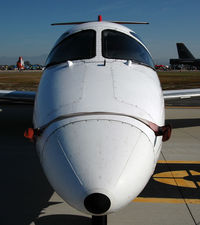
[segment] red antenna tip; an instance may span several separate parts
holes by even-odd
[[[102,21],[102,16],[100,15],[98,15],[98,20],[99,22]]]

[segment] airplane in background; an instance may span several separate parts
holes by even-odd
[[[183,64],[186,65],[195,66],[199,68],[200,68],[200,59],[196,59],[188,49],[185,45],[184,43],[176,43],[179,59],[170,59],[170,64],[173,65],[179,65]]]
[[[155,65],[155,69],[158,70],[164,70],[164,71],[168,69],[168,66],[162,65]]]
[[[20,56],[17,62],[17,66],[18,70],[21,70],[19,71],[24,70],[25,66],[24,68],[24,61],[22,57]]]
[[[92,225],[107,225],[107,214],[118,211],[138,196],[148,182],[154,171],[162,146],[162,141],[166,141],[170,138],[171,127],[165,124],[165,118],[164,99],[200,96],[200,89],[175,91],[162,91],[151,55],[144,44],[135,32],[119,24],[139,24],[135,22],[105,22],[100,15],[97,22],[82,22],[60,23],[52,25],[76,25],[66,32],[59,38],[48,56],[45,69],[42,76],[37,93],[31,92],[9,91],[0,91],[0,98],[24,101],[34,101],[34,112],[33,121],[34,127],[27,130],[24,135],[35,142],[38,155],[47,178],[55,190],[65,201],[78,210],[92,216]]]

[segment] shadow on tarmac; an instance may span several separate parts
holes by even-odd
[[[28,225],[35,220],[42,210],[49,205],[49,200],[53,193],[53,190],[46,179],[43,173],[33,144],[23,138],[24,129],[32,125],[32,106],[19,105],[20,107],[16,105],[9,105],[5,106],[0,104],[0,128],[0,176],[1,180],[0,191],[1,195],[0,214],[0,224],[9,225]]]
[[[191,98],[187,98],[179,99],[175,99],[165,100],[165,106],[178,106],[182,107],[181,106],[185,107],[185,106],[189,107],[187,106],[192,107],[192,106],[199,107],[200,105],[200,97],[195,97]]]
[[[91,219],[91,218],[81,216],[67,215],[49,215],[51,216],[47,216],[41,217],[35,220],[35,225],[68,225],[90,225],[92,220]]]
[[[173,129],[179,128],[183,128],[192,127],[200,126],[200,118],[196,118],[194,119],[170,119],[165,121],[166,124],[171,124]]]

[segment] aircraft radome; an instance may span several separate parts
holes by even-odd
[[[169,139],[171,131],[170,126],[165,125],[164,104],[163,94],[159,80],[156,73],[151,55],[144,44],[135,32],[119,24],[130,23],[132,22],[104,22],[99,15],[99,20],[95,22],[80,22],[68,24],[78,24],[62,35],[58,40],[48,56],[45,69],[42,76],[35,99],[33,124],[35,128],[27,130],[26,135],[35,141],[36,147],[42,166],[49,181],[55,190],[65,201],[78,210],[91,215],[93,224],[106,224],[108,214],[119,210],[136,198],[146,185],[154,171],[161,150],[162,142]],[[23,92],[13,92],[1,92],[1,98],[9,98],[22,99]],[[172,97],[187,95],[187,91],[176,93],[172,92],[164,92],[168,98]],[[188,94],[189,96],[200,95],[200,90],[196,89],[193,93]],[[33,93],[28,93],[23,99],[27,100],[29,95],[33,98]]]

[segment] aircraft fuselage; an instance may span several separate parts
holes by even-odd
[[[51,184],[59,195],[67,202],[75,208],[83,212],[93,215],[104,215],[118,210],[133,200],[143,189],[153,173],[162,146],[162,136],[155,136],[155,128],[164,125],[164,105],[163,96],[159,80],[152,64],[150,54],[143,43],[134,32],[123,26],[106,22],[92,22],[76,26],[61,36],[50,53],[47,62],[47,66],[42,76],[35,101],[34,116],[34,127],[43,129],[42,135],[37,138],[36,143],[37,150],[44,170]]]

